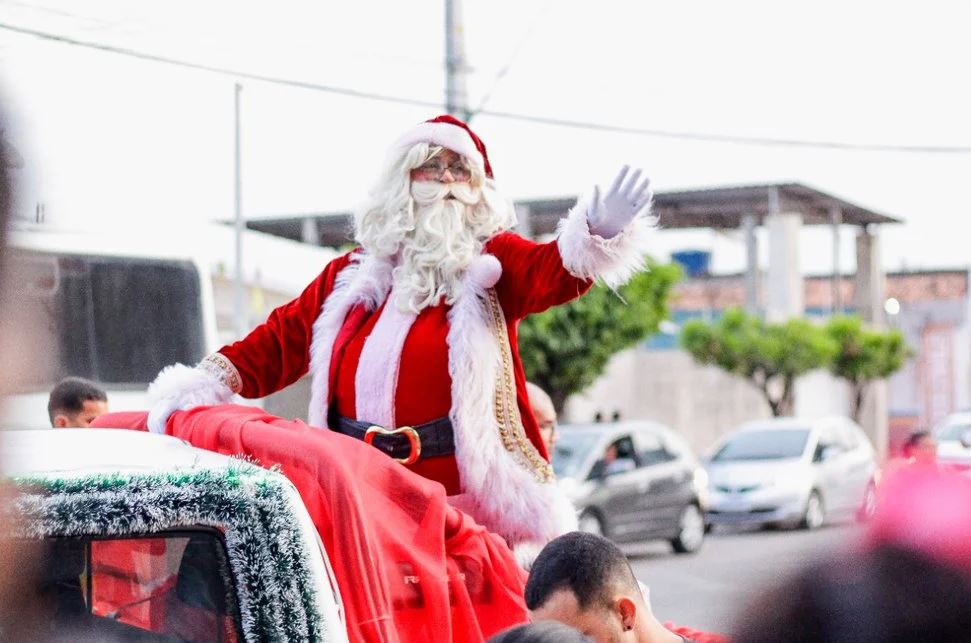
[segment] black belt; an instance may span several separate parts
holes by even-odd
[[[330,429],[366,442],[390,456],[406,464],[412,464],[420,458],[453,455],[455,451],[453,428],[449,418],[442,418],[413,427],[405,426],[394,429],[388,429],[366,422],[351,419],[331,412],[327,421]]]

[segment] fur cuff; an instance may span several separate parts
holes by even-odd
[[[590,232],[586,214],[587,208],[585,202],[579,201],[564,219],[559,222],[557,243],[564,266],[575,277],[583,279],[598,279],[612,289],[624,284],[634,275],[644,269],[644,262],[652,221],[649,217],[642,215],[635,217],[627,227],[614,237],[605,239]]]
[[[169,417],[174,411],[198,406],[222,404],[228,402],[234,393],[221,379],[208,370],[201,368],[195,368],[180,364],[174,364],[163,369],[148,389],[148,394],[152,407],[149,416],[149,429],[156,433],[165,433],[165,426]]]

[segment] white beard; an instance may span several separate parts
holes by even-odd
[[[421,166],[437,151],[425,143],[418,143],[402,156],[391,160],[366,200],[354,215],[354,238],[368,255],[376,259],[390,261],[393,265],[394,300],[400,310],[415,313],[440,303],[453,304],[461,293],[466,270],[481,253],[485,242],[501,231],[512,228],[517,223],[512,203],[500,196],[492,179],[485,176],[480,166],[471,165],[472,175],[470,181],[448,184],[410,180],[410,171]]]
[[[489,237],[483,237],[481,227],[474,218],[483,218],[482,191],[465,183],[413,182],[410,192],[414,200],[415,227],[405,235],[400,244],[393,275],[396,303],[401,310],[417,312],[441,302],[452,304],[461,292],[464,272],[482,250],[483,242]],[[488,235],[494,234],[495,230],[489,230]]]

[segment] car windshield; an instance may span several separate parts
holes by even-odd
[[[43,562],[36,581],[39,611],[32,615],[54,631],[77,633],[80,639],[110,641],[120,640],[236,643],[242,640],[231,572],[222,539],[216,532],[209,529],[117,538],[105,537],[51,537],[44,542]]]
[[[721,447],[712,458],[712,462],[720,462],[746,460],[771,460],[793,458],[801,456],[804,451],[810,433],[809,429],[789,429],[783,430],[768,429],[747,431],[738,434],[732,438]]]
[[[964,433],[970,429],[971,429],[971,424],[965,423],[959,423],[941,427],[937,433],[937,439],[945,441],[959,441]]]
[[[552,458],[552,464],[555,474],[559,477],[576,477],[581,473],[580,468],[595,446],[600,440],[600,435],[589,433],[577,433],[566,431],[560,431],[558,435]]]

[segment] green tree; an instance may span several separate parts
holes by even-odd
[[[859,316],[833,316],[825,326],[825,331],[838,344],[838,351],[828,368],[835,376],[845,379],[851,387],[852,414],[855,421],[859,421],[859,417],[866,394],[872,381],[886,378],[899,370],[912,353],[899,330],[882,331],[865,328]]]
[[[804,319],[798,318],[779,323],[768,323],[737,308],[726,310],[720,319],[710,323],[699,320],[692,320],[684,325],[681,334],[681,344],[698,363],[715,365],[728,372],[747,379],[763,394],[774,416],[791,415],[794,409],[794,384],[797,377],[812,370],[828,366],[838,350],[836,342],[821,328]]]
[[[649,258],[647,270],[637,275],[615,292],[600,284],[595,285],[587,294],[569,303],[525,318],[519,328],[519,347],[527,377],[548,392],[558,413],[562,411],[568,397],[586,388],[603,372],[611,356],[624,349],[632,346],[657,330],[658,326],[669,314],[667,304],[672,286],[680,277],[680,268],[674,264],[660,264]]]

